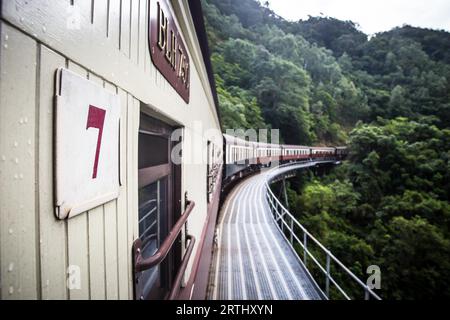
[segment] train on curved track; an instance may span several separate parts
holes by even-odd
[[[321,160],[327,159],[342,160],[347,156],[348,151],[346,147],[327,147],[275,144],[251,141],[235,136],[223,134],[224,144],[224,154],[223,161],[226,165],[224,169],[223,187],[225,188],[234,181],[258,170],[263,167],[271,166],[275,164],[285,164],[291,162]]]
[[[227,185],[274,162],[304,161],[320,158],[342,158],[346,152],[346,148],[335,148],[277,145],[251,142],[225,135],[218,140],[208,139],[209,130],[222,131],[217,97],[200,1],[170,0],[110,1],[37,1],[7,0],[0,4],[0,299],[205,299],[214,234],[222,191]],[[176,153],[182,161],[172,161]],[[198,155],[205,161],[193,161]]]

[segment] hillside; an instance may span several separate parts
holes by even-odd
[[[355,23],[332,18],[312,17],[305,21],[287,22],[270,10],[270,4],[262,5],[253,0],[202,0],[203,4],[224,128],[279,128],[283,142],[297,144],[349,145],[350,153],[348,161],[324,178],[308,174],[290,182],[289,201],[291,210],[306,226],[360,277],[366,277],[366,267],[372,264],[380,265],[382,273],[382,288],[379,295],[389,299],[425,299],[450,297],[450,215],[450,32],[404,26],[369,37],[360,31]]]
[[[387,118],[402,116],[418,119],[423,115],[435,116],[433,120],[440,127],[449,127],[450,76],[449,55],[450,33],[407,27],[399,28],[376,36],[369,40],[366,35],[359,31],[353,22],[311,17],[308,21],[288,22],[277,16],[269,9],[252,0],[232,1],[207,0],[203,1],[222,114],[225,128],[258,128],[266,126],[277,128],[283,127],[282,137],[286,143],[344,143],[349,130],[359,120],[368,121],[375,120],[379,116]]]

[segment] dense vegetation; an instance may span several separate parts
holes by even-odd
[[[306,173],[291,181],[288,194],[290,208],[304,225],[360,277],[364,278],[367,266],[375,264],[380,266],[382,274],[382,288],[379,293],[383,298],[402,299],[450,297],[450,204],[450,33],[404,26],[368,38],[353,22],[327,18],[310,17],[307,21],[288,22],[271,12],[269,2],[263,5],[253,0],[204,0],[203,2],[224,128],[280,128],[283,142],[299,144],[347,144],[351,150],[348,160],[329,174],[321,177]],[[350,287],[350,291],[356,294],[356,288]]]

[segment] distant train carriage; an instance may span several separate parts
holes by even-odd
[[[249,141],[236,137],[225,134],[223,135],[224,143],[224,160],[225,164],[224,169],[224,185],[229,184],[236,179],[244,177],[254,169],[257,162],[257,143]]]
[[[302,160],[306,160],[310,158],[310,147],[294,145],[283,145],[282,148],[282,154],[281,161],[285,162]]]
[[[257,163],[261,165],[269,165],[273,162],[277,162],[280,160],[281,152],[282,150],[281,145],[265,143],[258,143],[257,148]]]
[[[313,159],[328,158],[334,157],[335,153],[335,148],[331,147],[312,147],[310,151],[312,160]]]

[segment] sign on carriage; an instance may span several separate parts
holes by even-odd
[[[169,8],[166,0],[157,1],[153,0],[150,3],[149,43],[152,61],[156,67],[183,99],[187,103],[189,103],[190,93],[190,62],[189,55],[183,40],[176,24],[174,16]]]
[[[119,97],[96,84],[65,69],[58,70],[59,80],[57,87],[56,101],[55,146],[56,199],[57,215],[59,219],[70,218],[114,199],[119,196],[119,133],[120,101]]]

